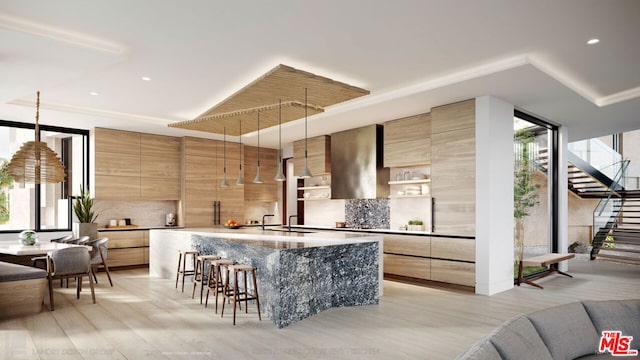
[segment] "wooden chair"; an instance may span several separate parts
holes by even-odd
[[[47,258],[47,275],[49,287],[50,306],[50,310],[54,312],[53,287],[53,280],[58,279],[66,279],[73,278],[77,279],[77,299],[79,299],[81,289],[82,279],[86,275],[89,279],[93,303],[95,304],[95,296],[93,280],[91,273],[91,267],[89,251],[84,247],[71,247],[52,251]]]
[[[96,275],[97,268],[101,266],[105,269],[111,287],[113,287],[112,281],[107,263],[108,253],[108,248],[107,246],[108,238],[102,238],[94,240],[85,242],[84,241],[83,245],[92,247],[91,268],[91,272],[97,285],[98,281]]]

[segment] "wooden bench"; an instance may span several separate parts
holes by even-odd
[[[550,253],[525,259],[519,263],[518,272],[518,287],[522,283],[524,283],[543,289],[543,286],[535,283],[534,281],[550,275],[556,273],[573,278],[573,276],[562,271],[558,270],[558,264],[559,262],[571,259],[575,257],[574,253],[563,254],[555,253]],[[546,266],[548,267],[547,271],[539,275],[525,279],[522,274],[524,266]]]
[[[47,272],[41,269],[22,265],[4,262],[0,262],[0,319],[8,318],[37,313],[41,311],[47,282]]]

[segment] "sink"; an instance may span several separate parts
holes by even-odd
[[[300,230],[295,229],[295,228],[290,231],[286,228],[271,228],[267,229],[264,229],[268,231],[282,232],[301,233],[314,233],[314,231]]]

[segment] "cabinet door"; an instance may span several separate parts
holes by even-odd
[[[430,114],[428,113],[406,118],[385,122],[384,127],[384,167],[395,167],[418,166],[430,164],[431,130],[431,125]]]
[[[434,237],[431,238],[431,256],[435,258],[457,260],[475,262],[475,240],[471,239],[446,238],[442,237]]]
[[[469,110],[469,106],[474,106],[475,102],[464,102],[432,109],[431,115],[432,123],[431,162],[431,195],[434,200],[433,215],[434,222],[433,226],[434,232],[451,235],[460,235],[475,236],[475,137],[474,112]],[[461,111],[456,111],[457,106],[463,107]],[[436,129],[448,131],[435,133]]]
[[[389,254],[384,254],[383,260],[384,264],[384,273],[388,274],[404,276],[429,280],[430,278],[431,259],[418,257]]]
[[[431,256],[430,243],[430,237],[426,236],[395,235],[384,235],[383,249],[385,253],[390,253],[400,255],[407,255],[428,257]]]
[[[475,264],[471,263],[456,261],[433,259],[431,261],[431,280],[467,286],[475,286]]]
[[[128,230],[126,231],[105,231],[99,232],[99,236],[108,238],[107,246],[109,250],[107,256],[107,263],[109,267],[130,266],[144,265],[148,264],[148,255],[145,257],[148,252],[148,230]]]
[[[308,156],[307,160],[309,169],[313,175],[325,175],[331,173],[331,140],[330,136],[325,135],[307,139],[307,152]],[[304,140],[294,141],[294,170],[295,174],[299,174],[304,169],[305,142]]]
[[[260,148],[261,176],[265,182],[258,184],[252,182],[257,172],[258,155],[258,151],[257,147],[245,146],[245,161],[246,173],[249,174],[245,184],[244,197],[244,201],[277,201],[278,183],[274,179],[277,168],[278,151],[273,149]]]

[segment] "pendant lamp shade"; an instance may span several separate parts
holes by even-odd
[[[31,183],[37,184],[46,183],[58,183],[63,182],[66,176],[64,167],[60,159],[56,153],[48,147],[46,143],[40,141],[39,134],[39,116],[40,94],[38,90],[37,95],[36,110],[35,133],[35,141],[26,142],[22,146],[13,156],[7,167],[9,173],[16,182]]]
[[[242,172],[242,125],[242,121],[240,120],[239,126],[240,130],[239,145],[239,155],[240,153],[239,162],[239,170],[238,177],[236,181],[236,185],[242,186],[244,183]]]
[[[224,188],[229,187],[229,184],[227,180],[226,158],[226,127],[224,128],[223,147],[223,178],[220,184],[220,187]]]
[[[257,128],[258,126],[257,135],[257,140],[258,144],[257,153],[257,172],[255,177],[253,181],[253,183],[257,183],[259,184],[264,182],[262,178],[261,179],[260,168],[260,114],[258,111],[258,115]]]
[[[275,181],[277,181],[281,182],[286,180],[286,178],[283,173],[282,164],[282,155],[281,134],[281,130],[282,108],[282,101],[280,98],[279,103],[279,120],[278,125],[279,137],[278,162],[277,166],[278,165],[276,174],[274,178]]]
[[[298,177],[304,179],[312,177],[311,171],[309,170],[308,165],[308,152],[307,143],[308,139],[307,128],[307,102],[308,104],[307,97],[307,88],[305,88],[305,156],[304,167],[302,173]]]

